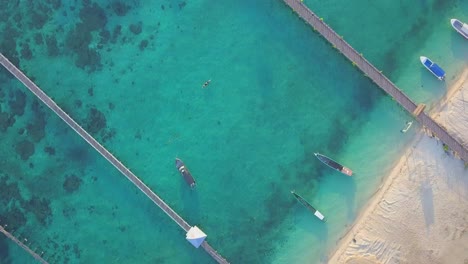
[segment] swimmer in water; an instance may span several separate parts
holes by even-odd
[[[202,88],[205,88],[210,84],[211,80],[210,78],[209,80],[208,80],[203,84]]]

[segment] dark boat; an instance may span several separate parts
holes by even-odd
[[[194,188],[196,184],[194,178],[186,167],[182,160],[181,160],[177,158],[176,159],[175,161],[176,167],[183,177],[184,179],[191,188]]]
[[[307,208],[319,219],[323,221],[324,221],[325,217],[317,210],[312,206],[303,198],[299,195],[297,194],[293,191],[291,191],[291,192],[298,201]]]
[[[348,176],[352,176],[353,173],[351,169],[347,168],[333,160],[319,153],[314,153],[314,154],[321,162],[325,164],[331,168],[336,170]]]

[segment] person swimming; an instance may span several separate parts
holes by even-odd
[[[211,80],[210,78],[209,80],[208,80],[203,84],[202,88],[205,88],[210,84]]]

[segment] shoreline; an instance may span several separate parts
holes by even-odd
[[[399,232],[403,232],[407,229],[401,229],[401,221],[409,217],[404,213],[407,202],[401,203],[402,197],[414,195],[417,191],[417,183],[411,192],[405,193],[400,192],[401,187],[405,188],[412,183],[413,178],[420,177],[425,185],[420,189],[429,188],[432,192],[432,197],[437,198],[432,187],[445,184],[437,181],[438,185],[426,184],[429,172],[417,173],[422,175],[414,176],[415,172],[411,171],[412,167],[424,168],[431,167],[447,167],[449,163],[460,163],[463,168],[463,161],[450,155],[450,159],[442,161],[438,160],[437,147],[442,154],[443,152],[440,141],[426,134],[424,128],[421,128],[408,147],[395,164],[394,168],[382,181],[380,185],[359,214],[349,229],[341,236],[333,250],[328,253],[328,263],[393,263],[393,261],[408,261],[408,256],[405,255],[404,244],[398,243],[398,238],[393,239]],[[444,120],[452,118],[456,113],[452,107],[455,101],[462,105],[463,110],[467,103],[463,100],[457,100],[458,96],[468,92],[468,67],[465,67],[458,75],[455,81],[441,100],[430,110],[429,115],[437,121],[448,128],[451,133],[466,143],[467,139],[462,140],[464,128],[455,128],[453,122],[448,125]],[[424,201],[413,202],[415,211],[406,212],[418,216],[424,215],[420,218],[425,218],[427,209],[416,211],[424,206]],[[433,253],[429,254],[431,259],[435,260],[440,257],[440,250],[431,249]],[[385,224],[380,223],[381,220],[390,225],[394,225],[394,222],[400,222],[398,226],[389,227]],[[417,232],[411,235],[411,239],[421,240]],[[468,125],[468,116],[457,116],[456,120],[465,118]],[[434,205],[437,201],[432,201],[432,216],[434,216]],[[388,205],[389,197],[397,202]],[[388,232],[387,230],[394,229],[395,235]],[[418,256],[410,256],[409,258],[414,260]],[[422,234],[423,240],[428,234]],[[405,183],[409,178],[410,184]],[[468,209],[466,218],[468,221]],[[439,245],[440,249],[445,245]],[[420,250],[421,246],[415,246]],[[464,227],[462,233],[466,232]],[[468,241],[468,234],[465,239]],[[468,185],[466,188],[468,194]],[[431,228],[437,225],[433,224]]]

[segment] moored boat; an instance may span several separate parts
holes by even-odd
[[[348,176],[352,176],[353,173],[352,170],[342,165],[328,157],[319,153],[314,153],[314,154],[321,162],[325,164],[331,168],[336,170]]]
[[[298,201],[307,208],[319,219],[325,222],[325,217],[309,203],[303,198],[299,195],[297,194],[293,191],[291,191],[291,192]]]
[[[438,65],[432,61],[428,58],[424,56],[420,56],[420,60],[421,62],[424,66],[427,69],[435,76],[440,80],[443,80],[445,77],[445,71]]]
[[[182,160],[181,160],[177,158],[176,159],[175,161],[176,167],[183,177],[184,179],[191,188],[194,188],[196,184],[194,178],[186,167]]]
[[[457,19],[451,19],[451,24],[452,26],[456,31],[467,39],[468,39],[468,24],[464,23]]]

